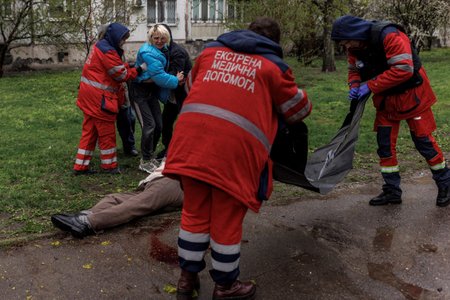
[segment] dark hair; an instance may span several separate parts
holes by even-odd
[[[259,17],[253,21],[249,26],[248,29],[256,33],[266,37],[277,43],[281,42],[280,41],[281,32],[279,24],[274,20],[268,17]]]

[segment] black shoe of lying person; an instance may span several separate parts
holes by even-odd
[[[64,231],[70,232],[74,237],[79,238],[83,238],[89,235],[95,234],[94,230],[92,229],[90,224],[87,218],[86,214],[78,213],[80,214],[56,214],[51,216],[51,220],[54,226]]]

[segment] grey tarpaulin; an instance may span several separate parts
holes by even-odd
[[[364,111],[365,104],[369,96],[359,101],[352,101],[350,107],[350,111],[345,118],[343,124],[336,134],[328,144],[317,149],[307,159],[307,128],[305,124],[295,128],[287,128],[288,134],[283,135],[279,132],[272,148],[271,157],[274,162],[274,166],[273,175],[275,180],[289,184],[299,186],[323,194],[330,192],[337,183],[341,182],[352,168],[355,148],[358,137],[360,120]],[[304,146],[299,146],[299,144],[306,145],[306,151]],[[295,131],[299,131],[293,136],[292,136]]]

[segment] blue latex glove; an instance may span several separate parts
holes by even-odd
[[[358,98],[359,87],[354,87],[350,89],[348,96],[348,100],[350,101],[357,100]]]
[[[357,96],[357,99],[358,101],[364,98],[369,95],[370,95],[371,91],[368,86],[367,84],[364,84],[360,86],[359,89]]]

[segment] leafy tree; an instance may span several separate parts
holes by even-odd
[[[52,41],[54,43],[64,42],[68,32],[66,26],[55,26],[54,22],[48,1],[30,0],[2,0],[0,8],[0,77],[3,77],[3,68],[7,53],[12,49],[22,46],[29,46],[38,43],[44,43]],[[65,19],[61,19],[61,24],[65,23]]]
[[[3,68],[7,54],[14,48],[42,44],[60,46],[74,45],[84,50],[86,57],[96,39],[98,27],[102,24],[117,21],[129,26],[131,31],[136,28],[136,24],[142,20],[139,16],[134,19],[134,25],[130,26],[130,17],[133,13],[133,7],[128,0],[30,0],[3,0],[0,4],[0,77],[3,77]]]
[[[288,48],[292,44],[297,58],[307,64],[311,63],[313,59],[321,55],[322,57],[322,71],[328,72],[335,71],[334,52],[334,47],[330,37],[331,26],[333,21],[337,15],[345,11],[349,0],[249,0],[247,1],[235,0],[230,2],[229,12],[232,12],[226,22],[227,26],[231,28],[243,28],[252,20],[258,16],[267,16],[275,19],[279,22],[283,32],[282,41],[284,48]]]
[[[101,25],[113,22],[119,22],[127,26],[131,31],[135,30],[138,24],[144,20],[144,16],[137,14],[132,5],[130,0],[105,0],[101,1],[97,0],[78,0],[74,2],[74,7],[77,14],[72,17],[72,22],[71,26],[78,29],[76,38],[80,41],[86,56],[87,57],[93,44],[94,44],[97,38],[98,30]]]
[[[373,0],[371,5],[373,7],[371,15],[376,18],[390,20],[404,26],[408,34],[409,34],[418,50],[423,48],[427,49],[431,49],[434,34],[438,28],[446,26],[448,21],[449,7],[449,0],[393,0],[389,1]]]

